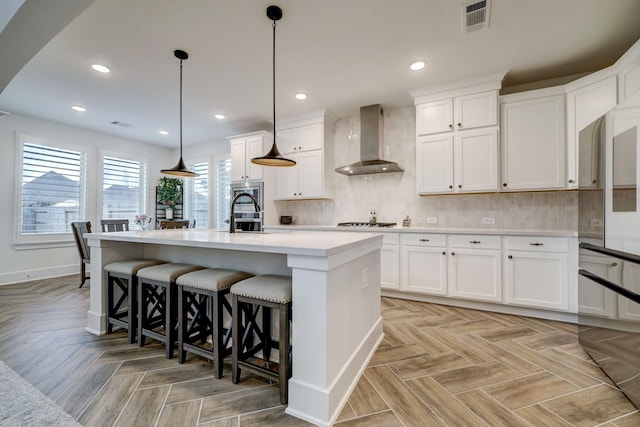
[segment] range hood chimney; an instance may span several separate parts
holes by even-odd
[[[382,159],[382,154],[384,151],[383,128],[383,113],[380,104],[376,104],[360,108],[360,161],[344,166],[335,169],[336,172],[349,176],[357,175],[398,172],[403,172],[403,170],[397,163],[388,161]]]

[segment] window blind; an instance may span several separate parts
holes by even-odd
[[[185,180],[186,186],[187,219],[193,222],[195,219],[195,224],[196,228],[209,228],[209,165],[206,161],[202,163],[195,163],[190,165],[190,169],[199,175],[191,179]]]
[[[146,199],[145,185],[146,175],[146,164],[138,161],[118,158],[114,157],[104,156],[103,160],[102,203],[103,207],[102,212],[102,219],[129,219],[131,229],[136,229],[135,216],[139,214],[145,213]]]
[[[229,219],[230,211],[230,204],[231,164],[231,158],[217,161],[216,170],[216,199],[215,208],[216,228],[224,229],[229,227],[230,225],[224,222]]]

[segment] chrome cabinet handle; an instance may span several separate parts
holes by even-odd
[[[473,240],[469,241],[469,243],[474,244],[479,244],[482,242],[477,240],[476,240]]]
[[[545,244],[541,243],[537,243],[537,242],[535,243],[529,243],[530,246],[542,246]]]
[[[425,239],[423,238],[418,240],[421,242],[428,242],[429,240],[430,239]]]

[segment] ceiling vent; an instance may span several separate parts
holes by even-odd
[[[480,1],[475,1],[462,5],[462,19],[463,33],[468,33],[486,29],[488,26],[490,7],[490,0],[484,0]]]

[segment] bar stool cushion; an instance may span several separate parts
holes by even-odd
[[[206,291],[218,291],[226,289],[230,287],[234,284],[242,280],[252,277],[249,273],[231,270],[219,269],[204,269],[185,274],[178,277],[176,284]]]
[[[203,267],[179,263],[166,263],[143,268],[137,271],[137,275],[139,279],[154,280],[154,281],[172,283],[180,276],[195,271],[205,269]]]
[[[127,275],[132,275],[136,274],[139,270],[143,268],[161,264],[166,262],[156,260],[134,259],[135,260],[119,261],[108,264],[103,268],[106,272]]]
[[[239,282],[232,286],[231,293],[240,296],[262,300],[281,304],[285,304],[290,302],[292,298],[292,282],[291,277],[271,275],[259,275]]]

